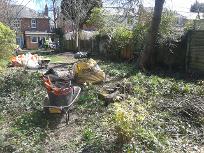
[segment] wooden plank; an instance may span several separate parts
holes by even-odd
[[[202,68],[201,68],[189,66],[189,69],[192,70],[202,71],[203,73],[204,69]]]
[[[190,63],[189,66],[192,67],[200,69],[204,69],[204,64],[196,63]]]
[[[191,43],[191,46],[194,47],[204,47],[204,41],[203,43],[197,42]]]
[[[191,44],[192,42],[192,44],[197,43],[204,44],[204,37],[202,38],[192,38]]]
[[[202,42],[204,38],[204,36],[202,37],[192,37],[192,40],[194,40]]]
[[[200,49],[191,49],[190,55],[204,55],[204,50]]]
[[[204,50],[204,46],[192,46],[191,45],[190,50],[195,49],[200,49]]]
[[[200,32],[202,31],[198,32],[192,32],[192,36],[191,34],[192,37],[197,36],[203,36],[204,35],[204,31]]]
[[[198,38],[199,38],[199,39],[204,37],[204,33],[202,34],[195,34],[190,37],[192,38],[196,38],[194,39]]]
[[[190,55],[190,57],[199,58],[203,58],[204,60],[204,53],[200,52],[202,53],[196,52],[191,52]]]
[[[194,45],[194,44],[203,45],[204,43],[204,38],[196,39],[197,38],[192,38],[191,42],[190,43]]]
[[[204,37],[204,33],[202,34],[195,34],[190,37],[193,38],[197,39],[198,38],[199,39]]]
[[[190,55],[190,59],[199,59],[204,60],[204,55],[198,55],[194,54],[196,55]]]
[[[190,56],[190,60],[192,58],[200,59],[204,59],[204,54],[203,53],[201,54],[197,54],[193,53],[195,54],[192,53]]]
[[[192,52],[191,51],[190,56],[204,56],[204,52]]]
[[[204,70],[204,65],[202,64],[198,64],[192,63],[194,64],[189,64],[189,67],[193,68],[202,69]]]
[[[198,72],[200,74],[204,72],[204,70],[191,67],[189,67],[189,70],[194,72]]]
[[[204,64],[204,60],[199,60],[191,59],[189,63],[191,64],[195,64],[193,63],[198,64]]]
[[[204,36],[194,36],[190,38],[193,40],[195,39],[201,41],[204,39]]]
[[[193,71],[204,72],[204,69],[200,69],[195,67],[190,67],[189,65],[189,70]]]
[[[204,50],[191,50],[191,53],[194,54],[204,54]]]
[[[204,52],[204,48],[196,47],[198,48],[195,47],[193,48],[191,48],[191,52]]]

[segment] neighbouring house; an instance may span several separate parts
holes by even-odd
[[[46,39],[48,39],[51,34],[50,31],[49,19],[48,14],[48,8],[46,4],[45,9],[43,13],[39,13],[34,10],[22,5],[13,5],[12,8],[12,13],[13,15],[11,19],[11,26],[16,32],[16,41],[18,45],[22,48],[31,49],[37,49],[42,46]]]

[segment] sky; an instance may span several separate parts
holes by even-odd
[[[190,10],[189,12],[191,5],[197,0],[166,0],[164,6],[165,7],[176,11],[180,14],[192,19],[195,18],[196,14],[190,13]],[[29,7],[35,10],[42,11],[44,10],[44,7],[47,2],[47,0],[21,0],[17,0],[17,4],[27,5],[27,7]],[[154,5],[154,0],[142,0],[145,7],[153,7]],[[198,0],[196,1],[204,3],[204,0]],[[36,3],[36,1],[40,2],[38,3]]]

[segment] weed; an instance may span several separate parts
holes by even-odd
[[[113,109],[112,107],[113,114],[110,120],[110,123],[113,124],[115,133],[116,133],[118,140],[120,143],[124,144],[128,142],[130,142],[134,135],[134,130],[137,125],[142,122],[147,114],[142,105],[137,104],[136,100],[132,100],[121,104],[119,103],[117,103],[113,104]]]
[[[84,140],[88,142],[92,140],[95,136],[95,133],[89,128],[85,128],[82,135]]]
[[[100,66],[102,70],[104,70],[105,73],[111,76],[116,77],[124,77],[134,72],[134,67],[132,65],[128,64],[120,63],[115,63],[107,62],[105,63],[100,63]]]
[[[17,118],[12,127],[9,133],[13,135],[11,142],[12,143],[14,143],[16,147],[16,149],[19,149],[23,151],[29,151],[27,150],[34,151],[41,151],[38,149],[40,149],[38,145],[42,143],[46,136],[45,129],[47,126],[47,121],[43,113],[38,111],[36,112],[34,112],[26,113]]]

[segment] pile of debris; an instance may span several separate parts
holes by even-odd
[[[29,53],[23,54],[16,56],[12,57],[11,62],[12,66],[19,67],[25,67],[31,69],[37,69],[42,67],[43,66],[47,67],[47,65],[50,61],[50,59],[46,59],[42,56],[38,56],[37,54],[32,55],[29,51]]]
[[[123,101],[129,97],[129,96],[133,94],[133,90],[132,83],[127,81],[125,78],[121,83],[118,83],[112,86],[113,87],[108,86],[104,86],[101,91],[100,91],[98,95],[99,99],[100,99],[104,101],[106,106],[111,103],[118,101],[118,102]]]
[[[84,59],[86,60],[82,60],[77,63],[76,62],[73,66],[73,76],[76,82],[80,84],[85,83],[96,83],[103,82],[105,79],[105,74],[100,68],[96,62],[95,60],[91,59]]]

